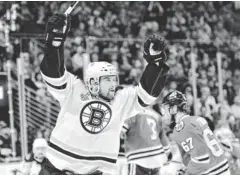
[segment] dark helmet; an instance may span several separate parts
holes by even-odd
[[[182,111],[188,112],[189,114],[190,110],[187,104],[187,100],[184,94],[179,91],[176,91],[175,89],[175,91],[168,93],[164,98],[162,102],[162,104],[166,104],[170,106],[174,106],[175,105]]]

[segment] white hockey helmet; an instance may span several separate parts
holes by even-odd
[[[34,155],[34,159],[38,162],[42,162],[44,158],[46,155],[46,151],[48,144],[46,140],[47,139],[41,138],[36,138],[33,143],[33,147],[32,150]]]
[[[93,62],[89,64],[86,70],[85,77],[85,82],[87,86],[89,89],[90,91],[90,80],[92,79],[99,84],[100,77],[104,76],[113,75],[117,76],[118,81],[119,81],[118,74],[118,72],[114,65],[111,64],[107,62],[103,61],[99,62]]]
[[[33,143],[33,148],[44,147],[45,149],[48,145],[47,141],[45,140],[47,139],[41,138],[36,138]]]

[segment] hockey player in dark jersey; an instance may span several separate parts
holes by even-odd
[[[178,145],[180,150],[183,154],[183,162],[186,167],[186,175],[230,175],[229,166],[227,159],[224,154],[223,150],[213,133],[210,129],[207,122],[204,118],[196,116],[190,116],[186,98],[181,92],[177,91],[173,91],[164,97],[162,105],[168,115],[166,115],[172,119],[171,121],[176,125],[171,124],[176,127],[174,127],[173,132],[173,139]]]
[[[169,141],[163,129],[162,116],[151,107],[147,107],[144,111],[138,114],[137,115],[126,120],[123,126],[123,132],[125,136],[125,155],[127,159],[128,165],[128,175],[159,175],[161,167],[168,161],[168,156],[170,153],[170,146]]]
[[[85,73],[84,82],[66,70],[64,64],[64,43],[70,27],[70,19],[63,14],[56,14],[49,19],[46,30],[45,55],[40,65],[42,77],[46,83],[49,92],[57,99],[60,104],[61,108],[56,125],[51,134],[49,145],[47,152],[47,162],[39,175],[49,175],[55,173],[61,173],[70,172],[74,174],[94,174],[98,175],[102,174],[111,175],[116,174],[116,163],[119,147],[119,136],[125,119],[135,115],[143,110],[143,106],[147,106],[154,103],[164,86],[169,68],[165,63],[166,57],[164,50],[166,45],[165,40],[158,36],[154,35],[148,38],[144,44],[144,57],[148,63],[145,69],[138,85],[122,89],[115,91],[119,85],[118,73],[116,69],[112,64],[105,62],[96,62],[90,63]],[[60,42],[57,46],[56,42]]]

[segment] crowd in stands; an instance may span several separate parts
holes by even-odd
[[[154,32],[166,38],[169,43],[167,47],[168,62],[171,72],[166,87],[163,92],[164,95],[171,91],[176,89],[185,93],[187,97],[188,102],[192,107],[192,113],[194,114],[194,99],[192,85],[193,76],[197,77],[197,89],[196,114],[208,118],[214,123],[215,129],[223,127],[227,127],[234,133],[235,138],[239,138],[240,108],[240,44],[240,21],[240,6],[238,1],[234,2],[223,2],[219,1],[201,2],[126,2],[81,2],[72,13],[71,22],[71,30],[65,46],[65,52],[66,66],[69,71],[81,77],[84,65],[83,60],[92,61],[97,61],[106,60],[116,65],[120,73],[120,82],[124,84],[135,84],[140,77],[145,63],[142,57],[142,45],[145,38]],[[4,20],[10,23],[11,33],[39,33],[43,35],[48,18],[55,13],[64,12],[71,2],[27,2],[16,2],[13,7],[11,2],[0,2],[0,35],[3,35],[4,27]],[[21,50],[28,53],[26,65],[27,69],[30,74],[29,79],[33,83],[38,95],[42,99],[47,95],[46,90],[39,72],[39,64],[43,56],[43,38],[36,40],[38,47],[30,40],[23,41],[20,49],[20,40],[16,38],[11,38],[11,43],[7,48],[7,52],[0,52],[0,60],[1,70],[6,70],[5,64],[6,58],[13,60],[13,65]],[[217,62],[217,52],[221,53],[220,55],[222,62],[222,79],[223,83],[224,99],[221,98],[219,91],[218,69]],[[192,74],[192,59],[195,58],[196,70],[196,75]],[[6,18],[6,9],[11,8],[10,18]],[[98,38],[108,38],[104,40],[98,40]],[[120,40],[127,37],[129,40]],[[0,49],[4,48],[1,44]]]

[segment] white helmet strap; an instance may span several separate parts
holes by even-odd
[[[97,86],[98,88],[95,92],[92,87],[90,86],[92,85],[88,86],[89,91],[93,94],[97,94],[98,93],[100,88],[99,89],[99,85]]]
[[[88,88],[91,93],[92,94],[97,95],[99,92],[100,88],[99,83],[99,79],[96,78],[92,78],[88,80]],[[96,86],[97,88],[97,89],[95,92],[93,86]],[[93,84],[94,83],[93,85],[91,81],[91,80],[94,80]]]

